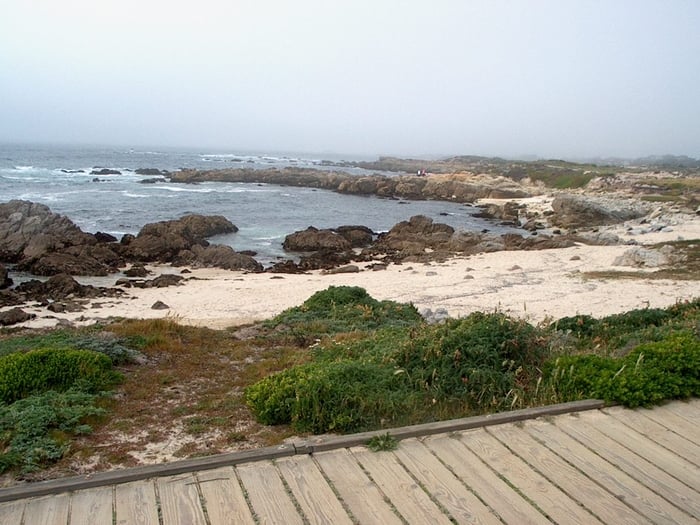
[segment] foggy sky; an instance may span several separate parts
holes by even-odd
[[[638,156],[668,153],[700,157],[700,2],[695,0],[520,0],[437,0],[199,1],[123,0],[0,0],[0,141],[80,143],[134,146],[175,146],[233,151],[249,150],[414,155],[466,154],[576,158],[596,156]]]

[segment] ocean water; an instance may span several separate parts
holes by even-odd
[[[239,228],[238,233],[212,238],[212,242],[227,244],[238,250],[257,251],[256,259],[265,265],[291,256],[281,248],[286,234],[312,226],[326,228],[344,225],[364,225],[377,232],[386,231],[395,224],[420,213],[459,229],[478,231],[486,229],[495,233],[504,233],[514,230],[473,216],[479,208],[449,202],[396,200],[346,195],[324,190],[260,184],[210,182],[194,185],[165,182],[142,184],[142,180],[154,177],[133,173],[138,167],[173,171],[182,168],[214,169],[243,167],[260,168],[295,166],[348,171],[359,176],[370,172],[356,168],[351,169],[328,166],[342,158],[309,155],[263,154],[246,152],[167,149],[130,149],[126,148],[39,146],[0,144],[0,202],[19,199],[45,204],[55,212],[65,215],[86,232],[102,231],[119,237],[127,233],[136,234],[147,223],[175,219],[189,213],[225,216]],[[119,170],[121,175],[97,175],[89,173],[97,167]]]

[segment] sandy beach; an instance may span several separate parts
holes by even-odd
[[[64,320],[80,325],[116,317],[141,318],[169,317],[180,323],[220,329],[267,319],[290,307],[297,306],[315,292],[331,286],[347,285],[364,287],[374,298],[414,304],[420,311],[444,309],[450,317],[464,316],[475,311],[499,311],[535,322],[577,314],[588,314],[598,317],[643,307],[663,307],[700,296],[700,280],[589,278],[584,273],[615,270],[622,271],[631,269],[614,265],[616,258],[631,249],[631,245],[595,246],[581,244],[570,248],[535,251],[507,251],[452,258],[442,263],[416,263],[390,264],[385,270],[374,271],[361,264],[359,273],[326,274],[319,271],[303,274],[248,273],[215,269],[191,269],[184,284],[165,288],[127,289],[123,298],[95,300],[86,311],[76,313],[56,314],[36,306],[24,307],[27,312],[34,313],[37,317],[23,326],[37,328],[53,326]],[[674,224],[659,231],[640,232],[638,221],[605,228],[624,240],[646,245],[664,241],[700,239],[700,216],[683,214],[677,217]],[[149,267],[154,276],[164,273],[179,273],[184,269],[165,266]],[[170,307],[162,310],[151,309],[158,300]]]

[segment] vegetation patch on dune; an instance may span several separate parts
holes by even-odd
[[[697,396],[700,392],[700,298],[661,309],[641,309],[602,318],[575,315],[535,326],[499,312],[481,313],[428,325],[412,305],[374,299],[361,287],[330,287],[265,323],[221,331],[179,325],[173,320],[124,320],[103,326],[43,333],[0,331],[0,373],[7,379],[0,407],[0,470],[30,480],[75,473],[78,465],[88,463],[97,470],[136,465],[155,444],[182,443],[167,457],[186,457],[276,444],[294,433],[340,433],[383,428],[594,397],[631,406],[647,405],[671,398]],[[17,373],[28,365],[33,373]],[[164,457],[154,455],[150,461],[162,461]]]

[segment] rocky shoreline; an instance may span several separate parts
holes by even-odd
[[[380,235],[361,225],[347,225],[329,229],[310,228],[287,235],[283,247],[291,256],[265,269],[255,258],[255,253],[238,252],[225,245],[209,244],[208,237],[237,231],[237,227],[222,216],[187,215],[182,218],[145,225],[137,235],[124,235],[120,240],[104,233],[85,233],[66,217],[53,213],[47,206],[26,201],[12,201],[0,204],[0,326],[25,322],[29,314],[17,307],[33,301],[55,312],[76,311],[86,307],[87,299],[124,294],[127,288],[179,284],[183,277],[148,281],[145,264],[167,264],[177,268],[214,268],[255,273],[296,274],[319,270],[331,273],[359,272],[359,265],[379,271],[391,264],[424,263],[499,251],[521,251],[566,248],[578,245],[616,245],[634,243],[608,231],[605,227],[635,220],[649,231],[663,231],[677,215],[693,217],[693,209],[674,203],[659,204],[642,201],[630,190],[591,194],[548,190],[546,196],[539,185],[525,184],[500,176],[461,174],[419,176],[380,176],[359,177],[343,173],[300,169],[278,170],[240,170],[184,171],[164,174],[174,183],[196,183],[208,180],[284,184],[316,187],[347,193],[377,195],[390,198],[433,199],[480,203],[482,216],[522,228],[522,234],[495,235],[488,232],[465,232],[417,215]],[[125,274],[111,289],[78,285],[72,276],[108,276],[121,272]],[[32,280],[13,288],[6,266],[50,279]]]

